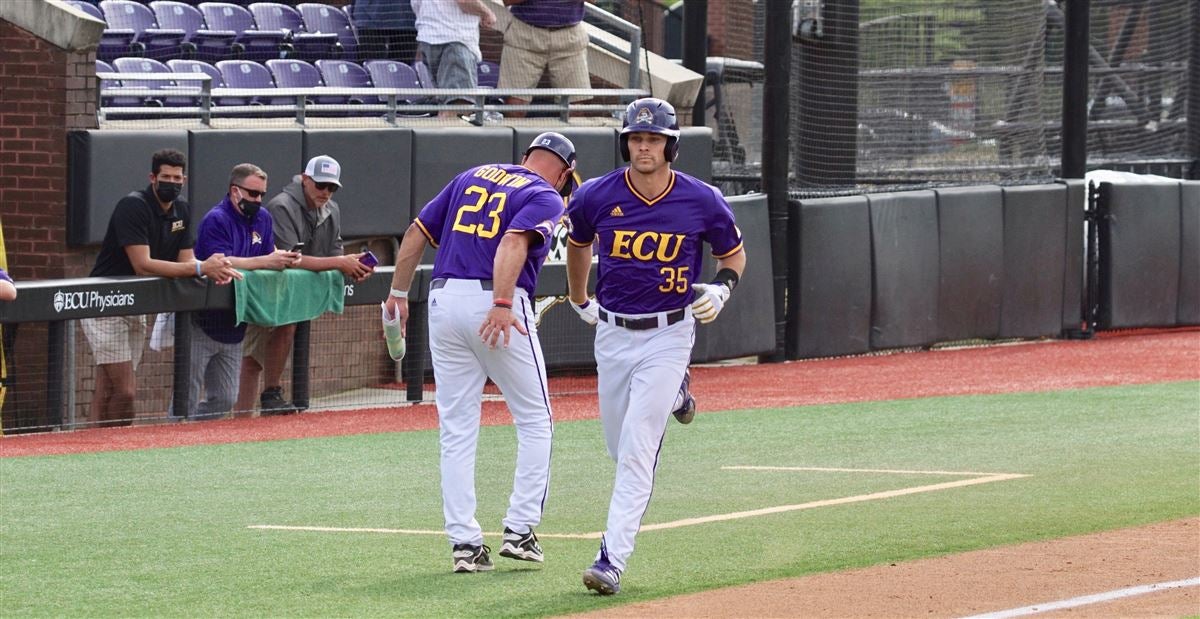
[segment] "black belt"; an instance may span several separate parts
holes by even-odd
[[[446,278],[437,278],[432,280],[430,287],[431,290],[435,290],[443,288],[446,284],[447,280]],[[482,290],[488,291],[493,290],[493,280],[472,280],[474,281],[478,281]]]
[[[659,327],[658,316],[653,316],[637,318],[628,318],[616,315],[611,315],[612,319],[611,324],[632,330],[645,330]],[[676,310],[666,313],[666,326],[674,324],[682,320],[685,315],[685,310],[681,308]],[[598,312],[599,318],[605,322],[609,322],[610,313],[599,307]]]

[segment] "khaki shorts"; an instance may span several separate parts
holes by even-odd
[[[243,357],[251,357],[258,363],[260,367],[266,367],[265,361],[267,346],[271,336],[275,329],[274,327],[269,327],[248,323],[244,339],[243,340]]]
[[[513,17],[504,34],[504,43],[497,88],[536,88],[543,72],[548,72],[551,88],[591,88],[587,64],[587,31],[582,23],[571,27],[554,30],[533,27]],[[584,96],[570,98],[574,101],[589,99]]]
[[[134,369],[139,365],[146,338],[146,323],[143,315],[83,319],[79,321],[92,350],[95,363],[100,365],[127,362],[131,362]]]

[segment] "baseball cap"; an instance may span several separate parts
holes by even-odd
[[[304,174],[310,177],[316,182],[329,182],[341,187],[340,178],[340,164],[334,159],[327,155],[318,155],[308,161]]]

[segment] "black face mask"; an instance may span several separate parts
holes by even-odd
[[[155,191],[155,195],[161,203],[166,204],[172,203],[181,193],[182,183],[175,183],[162,181],[158,181]]]
[[[244,198],[240,200],[239,205],[242,210],[244,215],[248,221],[252,222],[255,220],[257,213],[261,207],[261,202],[252,202]]]

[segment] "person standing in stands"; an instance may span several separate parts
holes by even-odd
[[[303,244],[296,267],[312,271],[339,270],[346,277],[356,282],[364,280],[374,269],[360,262],[363,254],[345,254],[340,226],[341,216],[339,205],[331,198],[340,187],[340,163],[326,155],[319,155],[309,160],[303,172],[266,204],[273,223],[274,243],[278,249],[290,249]],[[236,411],[241,412],[252,411],[256,396],[260,400],[262,416],[279,415],[298,412],[293,404],[283,399],[281,377],[293,344],[296,323],[273,328],[250,324],[246,331]],[[258,394],[259,376],[264,380],[264,390]]]
[[[281,270],[295,265],[301,260],[297,252],[275,249],[271,215],[262,206],[262,199],[267,190],[267,174],[255,164],[243,163],[232,168],[226,195],[201,221],[195,246],[195,255],[203,260],[220,253],[233,268],[248,270],[261,269]],[[196,419],[212,418],[227,414],[234,405],[238,387],[238,372],[246,326],[236,324],[235,312],[231,309],[194,312],[191,343],[189,399]],[[199,400],[202,389],[206,399]]]
[[[495,27],[495,15],[483,0],[412,0],[416,18],[418,48],[423,60],[428,66],[438,88],[468,89],[478,87],[477,66],[482,57],[479,46],[480,26],[491,29]],[[439,112],[439,118],[456,118],[459,113],[451,111]],[[459,99],[450,96],[445,103],[453,103]]]
[[[193,254],[194,237],[190,223],[191,212],[189,204],[179,197],[186,181],[186,156],[176,149],[163,149],[152,154],[148,186],[127,195],[118,202],[111,216],[91,277],[131,276],[188,277],[207,277],[220,285],[241,277],[223,253],[215,252],[198,261]],[[89,410],[89,421],[101,427],[128,425],[133,422],[136,391],[135,371],[140,360],[146,336],[144,315],[93,318],[81,320],[81,326],[96,361],[95,388]]]
[[[353,0],[352,15],[358,35],[360,56],[363,60],[378,59],[392,59],[412,65],[417,50],[415,16],[410,0]]]
[[[583,24],[584,0],[503,0],[513,16],[503,34],[504,40],[497,88],[503,89],[537,88],[544,72],[549,72],[550,88],[591,88],[587,59],[588,34]],[[529,104],[528,100],[510,96],[507,101],[511,105]],[[513,117],[525,117],[523,110],[505,113]],[[589,97],[572,97],[571,102],[585,100]]]

